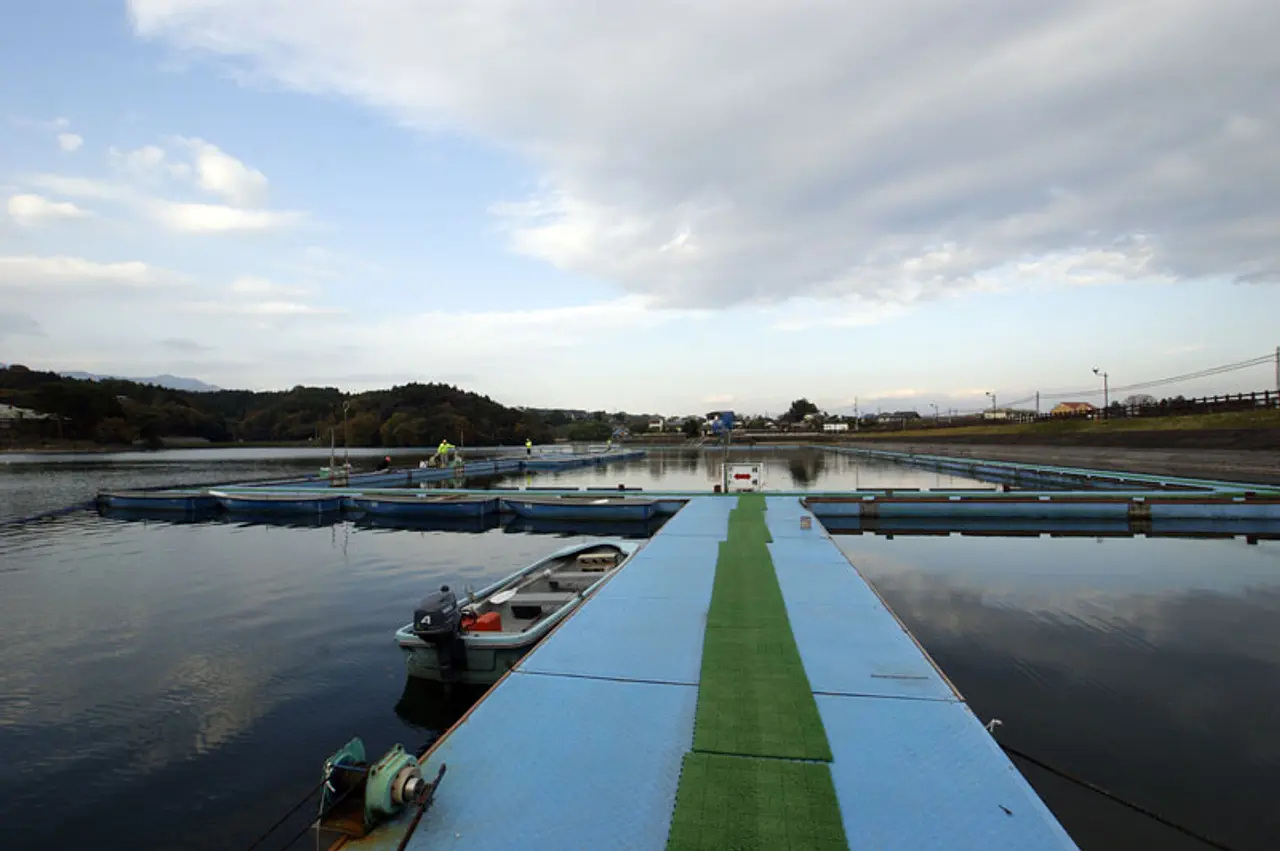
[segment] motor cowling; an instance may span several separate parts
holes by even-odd
[[[426,595],[419,603],[413,617],[413,633],[420,639],[434,643],[452,639],[460,633],[461,613],[455,594],[447,585],[442,585],[440,590]]]

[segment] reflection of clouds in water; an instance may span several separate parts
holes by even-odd
[[[173,671],[166,691],[174,691],[180,695],[178,702],[194,709],[194,736],[191,746],[196,754],[205,754],[233,740],[290,695],[280,688],[264,689],[269,679],[267,672],[228,657],[188,656]]]
[[[1227,542],[1143,541],[1069,542],[1055,549],[1045,541],[948,539],[941,548],[936,540],[840,540],[847,553],[973,703],[1000,717],[1021,716],[1022,735],[1044,735],[1043,726],[1056,727],[1051,739],[1110,742],[1124,758],[1209,772],[1263,772],[1275,780],[1280,772],[1280,730],[1271,709],[1280,699],[1280,571],[1269,570],[1277,554]],[[1089,561],[1070,557],[1090,553]]]
[[[0,616],[6,640],[0,644],[0,729],[20,738],[21,756],[52,771],[95,758],[120,761],[130,776],[212,751],[244,734],[281,704],[316,689],[317,654],[345,656],[384,640],[409,617],[420,594],[442,581],[467,580],[478,586],[531,562],[564,542],[537,535],[422,533],[364,529],[290,528],[215,522],[183,525],[111,522],[92,516],[87,535],[79,520],[64,517],[43,528],[43,545],[4,549],[7,573],[0,575]],[[399,663],[392,644],[387,646],[388,665]]]
[[[1248,594],[1257,588],[1280,587],[1280,542],[1265,541],[1253,546],[1241,540],[1208,540],[1165,538],[1014,538],[949,536],[943,537],[897,537],[892,540],[874,535],[847,535],[832,539],[868,578],[900,573],[936,576],[996,599],[1000,595],[1009,595],[1017,605],[1028,605],[1060,593],[1075,599],[1097,591],[1105,597],[1115,594],[1181,595],[1195,591],[1216,594]]]

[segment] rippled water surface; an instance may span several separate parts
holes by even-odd
[[[80,509],[26,523],[12,520],[88,499],[99,488],[266,477],[313,470],[327,453],[299,456],[270,449],[227,453],[140,453],[130,456],[3,459],[0,465],[0,813],[6,848],[241,849],[315,784],[322,759],[355,734],[379,754],[394,742],[419,750],[462,713],[477,693],[408,682],[391,636],[423,592],[441,582],[482,584],[597,531],[567,525],[532,534],[524,524],[446,531],[391,529],[343,519],[320,525],[252,524],[220,518],[194,523],[143,521]],[[1280,774],[1280,543],[1161,538],[1001,538],[841,535],[835,539],[893,607],[983,718],[1000,717],[1002,740],[1244,849],[1275,848],[1280,822],[1273,800]],[[1194,844],[1028,766],[1021,767],[1084,849],[1197,848]],[[981,483],[813,452],[759,453],[772,488],[979,487]],[[500,485],[709,488],[720,475],[711,454],[667,453],[615,466],[503,479]]]

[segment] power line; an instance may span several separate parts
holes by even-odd
[[[1247,360],[1208,368],[1189,373],[1120,386],[1111,387],[1111,392],[1118,393],[1149,389],[1224,374],[1274,362],[1275,355],[1269,354]],[[1067,392],[1041,393],[1041,399],[1061,399],[1074,396],[1083,396],[1098,395],[1103,392],[1101,388],[1096,388]]]
[[[1192,372],[1109,388],[1111,394],[1132,393],[1230,373],[1263,365],[1280,364],[1280,357],[1275,352],[1241,361],[1210,367]],[[1092,387],[1087,389],[1032,394],[1006,403],[1001,407],[1011,408],[1032,403],[1038,397],[1041,402],[1101,396],[1107,391],[1100,387]],[[992,410],[984,405],[976,408],[955,409],[947,416],[963,416]],[[1280,372],[1278,372],[1278,385],[1280,385]]]

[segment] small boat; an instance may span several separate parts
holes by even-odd
[[[217,500],[220,505],[229,512],[243,512],[259,514],[289,514],[338,512],[342,509],[344,496],[337,494],[326,494],[320,493],[313,495],[299,493],[289,494],[209,491]]]
[[[617,520],[648,521],[657,510],[657,500],[614,496],[578,495],[550,496],[531,496],[507,497],[502,500],[507,510],[521,517],[532,519],[565,520]]]
[[[458,597],[446,584],[420,601],[413,620],[395,632],[395,640],[404,653],[408,676],[433,680],[491,685],[631,558],[641,545],[634,541],[610,540],[568,546],[475,593]]]
[[[112,509],[134,509],[152,511],[173,511],[192,512],[216,509],[219,503],[215,497],[203,490],[127,490],[125,491],[101,491],[98,496],[99,504]]]
[[[416,494],[395,495],[357,496],[349,499],[350,506],[371,515],[386,516],[437,517],[478,517],[498,512],[498,498],[461,494],[444,494],[424,491]]]

